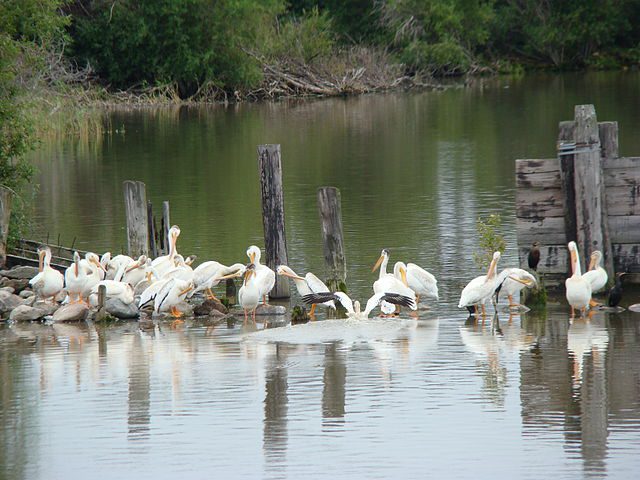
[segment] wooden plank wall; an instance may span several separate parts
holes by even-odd
[[[541,260],[537,271],[545,274],[546,284],[562,283],[567,276],[568,266],[567,237],[566,239],[564,211],[559,159],[516,160],[516,213],[520,263],[523,268],[527,268],[527,257],[530,246],[535,240],[541,243]],[[615,271],[623,271],[640,273],[640,157],[604,158],[603,166],[608,222],[613,250]]]

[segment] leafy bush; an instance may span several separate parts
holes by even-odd
[[[428,71],[436,75],[448,75],[465,73],[470,68],[470,60],[467,54],[459,44],[451,41],[446,41],[433,44],[429,44],[419,41],[415,41],[405,48],[400,57],[402,61],[413,69],[424,70]]]
[[[58,12],[64,0],[1,0],[0,5],[0,185],[10,189],[19,196],[13,202],[12,220],[10,224],[10,237],[17,237],[17,231],[24,223],[22,190],[33,177],[33,167],[25,158],[25,154],[35,146],[36,142],[32,121],[28,113],[30,105],[25,93],[26,87],[29,83],[28,74],[32,76],[45,65],[42,57],[47,50],[53,48],[63,37],[64,29],[67,19]]]
[[[213,81],[221,87],[229,89],[257,84],[261,78],[261,69],[255,60],[245,52],[262,43],[261,35],[265,32],[265,25],[271,25],[276,15],[284,10],[283,0],[123,0],[116,2],[95,0],[86,7],[88,14],[76,14],[71,31],[74,40],[72,54],[81,62],[89,62],[103,79],[116,87],[125,89],[134,85],[150,85],[175,83],[181,96],[186,97],[196,92],[200,84]]]
[[[492,259],[493,253],[497,251],[504,253],[506,246],[504,236],[499,233],[502,222],[500,214],[492,214],[484,219],[479,217],[476,224],[479,240],[478,244],[479,250],[474,253],[474,261],[479,268],[487,268]]]
[[[262,53],[271,59],[286,58],[291,58],[308,64],[316,58],[330,55],[335,45],[334,40],[335,36],[331,19],[327,13],[320,13],[316,6],[307,12],[303,12],[302,16],[286,18],[278,24],[274,34],[266,37],[266,41],[262,48]]]

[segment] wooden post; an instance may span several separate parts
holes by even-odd
[[[149,240],[148,251],[152,258],[157,257],[157,247],[156,240],[155,223],[154,219],[153,212],[152,202],[148,201],[147,204],[147,212],[148,234],[148,242]]]
[[[600,193],[602,201],[601,205],[603,230],[603,268],[607,271],[609,278],[609,284],[614,277],[614,259],[609,228],[608,213],[604,180],[602,180]],[[600,143],[601,143],[601,164],[606,159],[616,159],[619,157],[618,144],[618,122],[602,122],[598,123]]]
[[[163,211],[161,229],[161,235],[162,254],[169,254],[169,246],[166,242],[171,225],[170,220],[170,205],[169,201],[163,201]]]
[[[105,307],[106,297],[106,286],[101,284],[98,288],[98,308],[96,312],[94,317],[95,321],[100,321],[104,320],[107,314]]]
[[[128,248],[128,255],[135,258],[141,255],[148,255],[148,244],[149,246],[148,231],[147,206],[145,183],[141,182],[131,181],[128,180],[123,182],[123,186],[125,205],[125,211],[127,226]]]
[[[560,165],[561,188],[563,195],[563,200],[566,238],[565,243],[577,240],[576,210],[575,199],[574,170],[574,155],[563,152],[563,144],[570,144],[569,150],[574,149],[570,146],[574,143],[575,121],[563,121],[559,123],[558,148],[558,157]],[[570,263],[571,262],[567,261],[567,277],[572,275]],[[569,255],[567,250],[567,257]]]
[[[340,290],[340,283],[344,284],[346,277],[346,261],[344,251],[343,231],[341,213],[341,200],[340,191],[334,187],[322,187],[318,189],[318,208],[320,216],[322,233],[324,258],[329,271],[327,281],[327,285],[331,291],[336,291]]]
[[[12,191],[4,187],[0,186],[0,267],[4,268],[6,263],[7,243],[12,203]]]
[[[265,243],[266,265],[274,270],[281,264],[288,264],[288,258],[286,244],[284,207],[280,145],[259,145],[258,150],[258,160],[260,175],[263,221]],[[288,280],[276,275],[276,283],[269,296],[273,298],[286,298],[290,297]]]
[[[602,211],[602,206],[605,200],[602,195],[603,188],[601,184],[604,180],[602,171],[599,132],[595,109],[593,105],[576,105],[575,110],[575,134],[576,150],[574,164],[575,203],[576,207],[577,241],[578,247],[584,258],[588,259],[594,250],[611,251],[611,245],[605,245],[604,240],[609,235],[604,233],[608,228],[607,221],[603,222]]]
[[[228,300],[230,305],[235,305],[237,302],[237,289],[236,284],[233,278],[227,278],[225,286],[225,295]]]

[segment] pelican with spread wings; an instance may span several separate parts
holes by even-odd
[[[333,301],[339,302],[347,311],[347,316],[352,319],[363,320],[367,318],[371,311],[383,302],[395,305],[408,307],[412,310],[417,310],[417,306],[414,299],[410,297],[395,293],[377,293],[368,299],[365,310],[361,311],[360,303],[357,301],[352,301],[350,297],[342,292],[323,292],[310,294],[303,296],[303,301],[308,304],[318,304]]]

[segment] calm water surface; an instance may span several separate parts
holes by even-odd
[[[441,303],[421,312],[418,319],[374,320],[362,324],[326,322],[247,333],[240,325],[189,320],[180,328],[131,322],[105,327],[89,325],[0,325],[0,468],[7,479],[144,478],[488,478],[591,477],[636,478],[640,469],[640,321],[634,313],[597,314],[588,322],[569,322],[567,308],[553,304],[547,312],[473,322],[455,308],[461,287],[479,271],[472,262],[477,216],[501,212],[508,246],[501,266],[515,265],[514,159],[554,156],[557,121],[572,118],[574,103],[595,103],[600,120],[619,120],[622,155],[640,154],[638,73],[490,79],[467,89],[302,102],[111,113],[105,120],[106,132],[95,140],[46,145],[34,157],[40,169],[35,210],[38,239],[57,239],[84,249],[120,251],[125,242],[121,184],[126,179],[145,180],[153,205],[170,199],[173,222],[181,225],[180,252],[227,263],[242,261],[248,244],[263,244],[255,145],[274,142],[282,144],[288,248],[294,270],[324,272],[315,194],[318,186],[333,185],[341,188],[350,291],[357,297],[368,297],[374,277],[369,270],[383,247],[390,248],[392,260],[411,260],[426,267],[440,278]]]

